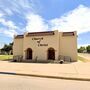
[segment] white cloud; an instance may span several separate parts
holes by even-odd
[[[12,39],[14,35],[17,34],[19,34],[14,30],[12,29],[0,28],[0,33],[6,35],[6,37],[11,37]]]
[[[13,15],[12,9],[11,11],[9,8],[5,8],[4,11],[5,13],[9,15]]]
[[[77,34],[85,32],[90,31],[90,8],[86,7],[82,5],[79,6],[75,9],[63,15],[62,17],[53,19],[48,21],[47,24],[46,24],[44,19],[40,16],[39,15],[31,14],[27,16],[27,23],[26,30],[29,31],[33,32],[38,31],[54,30],[65,31],[65,32],[72,31],[76,31],[79,33]]]
[[[15,25],[14,21],[13,21],[9,19],[8,21],[7,17],[9,16],[10,19],[10,15],[11,16],[18,14],[17,15],[17,16],[22,17],[23,17],[24,21],[25,19],[25,15],[26,17],[28,13],[34,12],[35,6],[34,2],[32,0],[28,1],[30,0],[17,0],[19,1],[15,0],[11,1],[12,0],[0,0],[0,22],[1,26],[0,29],[0,33],[7,35],[5,36],[13,37],[13,35],[18,33],[19,32],[24,32],[25,30],[26,25],[25,27],[24,25],[24,28]],[[27,21],[28,23],[28,18]],[[28,25],[27,27],[29,27]],[[12,16],[11,18],[12,19]]]
[[[38,15],[32,14],[29,15],[25,18],[27,18],[27,22],[26,31],[33,32],[43,31],[47,31],[48,29],[48,25],[47,25],[42,17]]]
[[[50,21],[49,21],[51,25],[51,28],[54,29],[59,29],[61,31],[78,31],[76,32],[81,33],[85,32],[90,31],[90,8],[86,7],[82,5],[80,5],[80,6],[73,10],[68,13],[67,13],[63,16],[59,18],[53,19]]]
[[[19,34],[14,30],[4,30],[4,32],[2,32],[8,36],[8,37],[12,37],[13,38],[15,34]]]
[[[3,26],[4,27],[0,27],[0,33],[1,33],[9,37],[13,37],[14,34],[17,34],[16,29],[18,29],[17,25],[16,27],[14,23],[15,22],[9,21],[11,20],[6,20],[3,16],[5,15],[1,13],[0,14],[0,22]]]
[[[87,47],[89,44],[90,46],[90,44],[86,43],[88,44],[78,44],[77,48],[80,48],[82,46]]]
[[[12,0],[0,0],[0,10],[2,11],[7,15],[14,15],[12,14],[17,13],[21,15],[25,15],[25,14],[34,10],[32,7],[34,4],[34,3],[30,1],[32,0],[17,0],[19,1],[15,0],[11,1]]]
[[[21,13],[23,11],[25,15],[24,19],[26,19],[27,25],[26,23],[25,29],[21,29],[24,30],[23,33],[25,30],[26,28],[26,31],[32,32],[45,31],[52,30],[67,31],[76,31],[79,33],[77,34],[85,32],[90,31],[90,8],[88,7],[86,7],[82,5],[79,6],[75,9],[67,13],[62,16],[61,17],[46,21],[45,20],[44,18],[37,14],[35,14],[32,12],[33,13],[29,12],[30,13],[24,12],[29,10],[30,11],[32,10],[30,9],[31,7],[29,1],[27,0],[26,1],[24,0],[23,1],[22,3],[21,1],[23,0],[21,0],[18,2],[21,2],[21,3],[17,3],[16,1],[12,2],[10,2],[10,6],[11,5],[16,8],[11,9],[13,8],[7,8],[7,10],[5,10],[9,13],[7,14],[12,14],[10,13],[16,12]],[[3,14],[0,14],[0,23],[1,23],[5,26],[9,28],[8,30],[6,29],[7,30],[1,32],[5,32],[3,33],[10,35],[12,38],[13,33],[17,33],[19,31],[20,27],[15,25],[13,21],[7,20],[4,19],[6,18],[2,18]]]
[[[4,14],[2,13],[0,13],[0,18],[4,16]]]
[[[0,23],[7,27],[11,29],[17,29],[17,28],[12,21],[8,20],[3,19],[5,18],[0,18]]]

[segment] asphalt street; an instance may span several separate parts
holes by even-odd
[[[90,82],[88,81],[79,81],[65,80],[56,79],[44,78],[34,77],[22,76],[8,75],[0,74],[0,90],[90,90]]]

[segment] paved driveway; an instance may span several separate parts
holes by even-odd
[[[84,53],[78,53],[78,55],[87,59],[90,60],[90,54]]]

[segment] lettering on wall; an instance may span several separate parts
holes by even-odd
[[[32,38],[32,40],[43,40],[43,37],[39,38]]]
[[[45,38],[42,37],[40,38],[32,38],[32,40],[36,40],[39,47],[40,46],[48,46],[48,44],[42,43],[40,42]]]

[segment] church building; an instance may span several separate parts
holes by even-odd
[[[59,60],[61,55],[62,56],[64,56],[62,57],[66,56],[71,58],[71,61],[77,61],[77,35],[76,31],[70,32],[60,32],[57,30],[53,31],[49,31],[39,32],[27,32],[23,34],[25,35],[18,35],[14,36],[13,52],[13,55],[16,56],[22,56],[22,59],[25,60],[36,60],[37,58],[37,61],[40,60],[44,61],[47,60],[45,61],[50,60]]]

